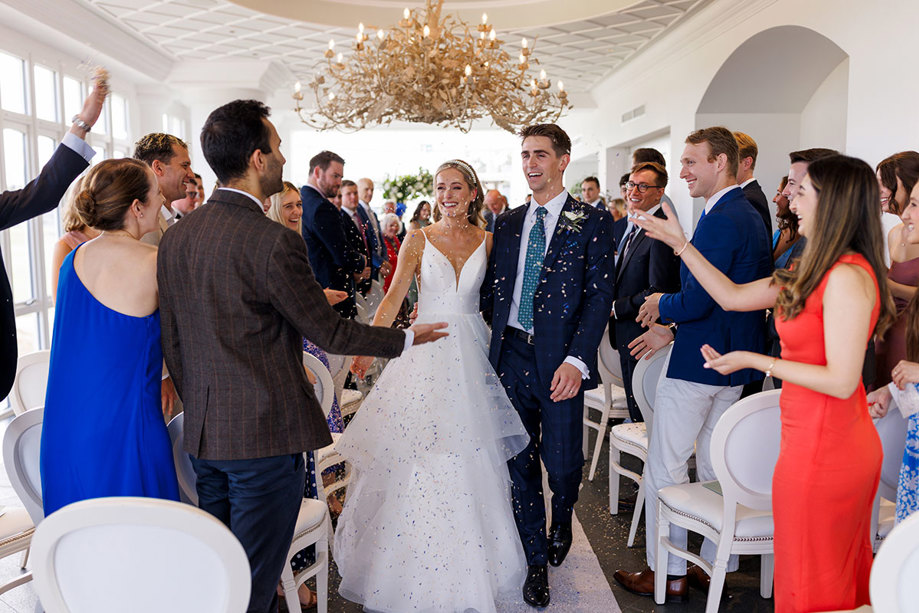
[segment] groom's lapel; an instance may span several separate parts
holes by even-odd
[[[566,223],[564,223],[564,213],[578,210],[582,205],[576,201],[569,195],[563,207],[558,220],[543,263],[542,276],[547,269],[551,268],[558,256],[560,250],[570,231]]]

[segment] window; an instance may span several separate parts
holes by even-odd
[[[26,57],[22,57],[0,50],[0,131],[1,160],[0,165],[0,190],[18,189],[37,176],[40,170],[51,157],[64,135],[70,128],[71,118],[81,110],[85,94],[89,91],[89,75],[64,74],[62,66],[45,62],[39,64]],[[51,291],[50,272],[54,247],[61,235],[61,206],[48,213],[0,232],[0,245],[12,286],[20,355],[49,347],[54,313],[54,297]],[[86,139],[96,152],[93,163],[112,156],[122,157],[131,150],[130,131],[130,105],[123,95],[111,94],[102,115]]]

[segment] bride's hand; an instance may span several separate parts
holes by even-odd
[[[368,368],[372,365],[374,358],[370,356],[354,356],[350,369],[351,372],[360,378],[363,379]]]
[[[674,214],[670,205],[665,202],[661,204],[665,215],[665,219],[661,219],[653,215],[641,214],[637,217],[633,219],[634,223],[644,230],[649,237],[662,241],[675,250],[677,250],[685,244],[686,240],[682,227]]]

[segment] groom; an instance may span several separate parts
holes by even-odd
[[[523,170],[533,196],[530,204],[510,210],[497,218],[487,277],[482,287],[482,311],[493,324],[489,358],[531,438],[528,447],[509,462],[515,518],[529,567],[522,594],[528,604],[544,608],[550,601],[546,564],[561,565],[571,545],[573,507],[577,499],[583,464],[582,441],[583,391],[597,387],[597,350],[611,311],[613,268],[612,218],[573,199],[564,188],[563,173],[570,161],[571,142],[567,134],[555,124],[541,124],[521,130]],[[546,468],[552,496],[551,527],[547,539],[540,456]]]

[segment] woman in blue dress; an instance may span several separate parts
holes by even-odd
[[[78,500],[111,496],[141,496],[180,500],[168,433],[161,413],[161,383],[162,361],[156,275],[156,248],[139,242],[145,233],[159,229],[158,217],[163,200],[155,175],[142,161],[124,158],[102,161],[87,174],[75,208],[88,225],[102,231],[101,236],[78,247],[65,258],[60,271],[41,444],[41,473],[45,515]]]

